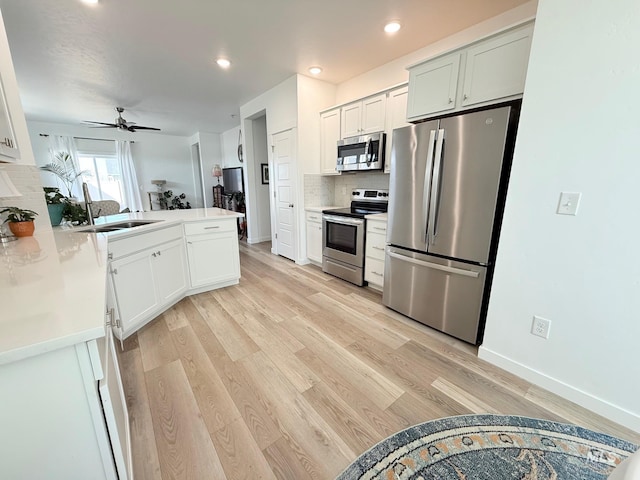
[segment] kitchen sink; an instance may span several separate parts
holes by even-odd
[[[75,232],[79,232],[106,233],[113,232],[142,226],[158,222],[160,220],[128,220],[130,221],[117,222],[108,224],[92,226],[85,227],[74,230]]]

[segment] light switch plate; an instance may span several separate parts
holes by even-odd
[[[581,197],[581,193],[577,192],[561,192],[560,199],[558,204],[557,213],[565,215],[577,215],[577,213]]]

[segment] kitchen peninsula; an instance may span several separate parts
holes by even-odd
[[[109,322],[118,336],[124,337],[185,296],[237,283],[240,276],[236,220],[241,214],[215,208],[124,214],[101,218],[96,227],[58,228],[0,246],[0,300],[2,307],[0,327],[0,422],[3,426],[0,442],[0,462],[7,478],[38,478],[45,470],[51,478],[87,478],[106,479],[129,478],[131,463],[127,414],[111,332],[104,327]],[[156,298],[156,303],[126,325],[124,316],[132,312],[131,297],[146,300]],[[101,233],[85,231],[124,222],[147,224]],[[148,278],[149,283],[139,283],[140,278]]]

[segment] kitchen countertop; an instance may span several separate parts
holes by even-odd
[[[305,211],[320,213],[324,210],[331,209],[335,209],[344,208],[346,207],[332,206],[319,206],[315,207],[305,207]]]
[[[0,283],[0,365],[104,336],[107,256],[107,243],[109,238],[123,238],[171,225],[213,219],[244,217],[241,213],[215,208],[156,211],[113,215],[96,219],[96,226],[130,220],[155,220],[155,223],[138,227],[101,234],[82,232],[83,227],[56,227],[51,231],[37,231],[33,237],[27,237],[5,244],[0,244]]]
[[[370,214],[365,216],[366,219],[372,220],[387,221],[387,214],[386,212],[384,213]]]

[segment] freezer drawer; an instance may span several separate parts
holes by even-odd
[[[419,322],[470,343],[476,344],[486,273],[486,268],[448,260],[393,247],[387,247],[385,262],[383,297],[383,304]]]

